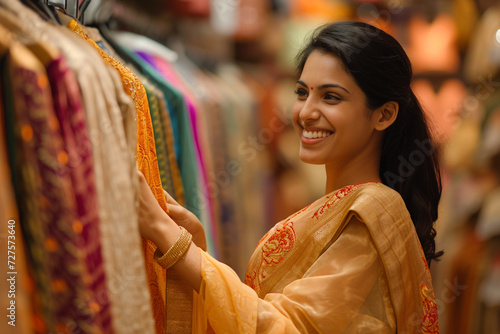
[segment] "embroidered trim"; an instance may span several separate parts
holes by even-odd
[[[296,240],[296,236],[291,219],[291,217],[281,226],[277,228],[275,232],[271,236],[262,246],[261,260],[256,270],[254,270],[251,276],[247,274],[245,277],[245,283],[257,292],[261,291],[261,280],[266,278],[266,268],[277,265],[283,260],[285,254],[291,250]]]
[[[347,186],[342,188],[333,194],[327,196],[325,204],[318,209],[311,217],[312,218],[316,218],[316,220],[320,220],[318,219],[326,212],[328,208],[332,207],[335,202],[340,199],[344,197],[351,192],[356,189],[363,185],[370,183],[377,183],[375,182],[366,182],[368,183],[364,183],[353,185]]]
[[[262,290],[261,281],[266,278],[266,268],[278,265],[283,259],[286,253],[293,248],[296,238],[292,219],[307,210],[311,206],[309,205],[292,215],[280,226],[272,233],[271,229],[259,242],[258,247],[263,243],[261,250],[261,259],[257,269],[253,270],[251,274],[245,274],[245,283],[258,293]],[[368,182],[360,184],[347,186],[330,195],[326,199],[325,204],[320,207],[310,218],[314,218],[319,219],[320,216],[338,200],[363,185],[375,182]],[[271,232],[272,234],[266,241],[266,238]]]
[[[423,309],[422,325],[421,326],[423,334],[439,334],[438,316],[437,307],[435,300],[434,293],[428,289],[428,287],[423,283],[420,288],[420,294],[422,299]]]

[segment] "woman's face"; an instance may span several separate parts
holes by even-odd
[[[292,109],[292,115],[295,128],[301,140],[299,156],[304,162],[314,164],[332,164],[348,167],[354,163],[362,164],[365,158],[371,159],[377,147],[374,143],[375,136],[379,135],[374,128],[375,122],[372,111],[367,107],[366,96],[356,83],[353,77],[344,70],[341,60],[335,56],[315,50],[308,58],[296,86],[297,97]]]

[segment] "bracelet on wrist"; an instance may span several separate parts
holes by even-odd
[[[180,233],[175,243],[169,248],[165,254],[162,254],[160,250],[157,248],[154,254],[154,257],[158,264],[160,264],[164,269],[168,269],[178,262],[185,254],[188,250],[191,244],[192,236],[186,229],[181,226],[179,226],[181,232]]]

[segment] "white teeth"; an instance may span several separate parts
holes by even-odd
[[[332,132],[326,131],[309,131],[303,130],[303,135],[305,138],[312,139],[323,138],[328,136],[332,134]]]

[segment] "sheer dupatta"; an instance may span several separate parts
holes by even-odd
[[[437,311],[430,274],[419,241],[404,203],[398,193],[379,183],[369,183],[346,187],[325,196],[278,224],[267,233],[257,247],[249,264],[245,281],[248,286],[241,284],[232,270],[203,253],[202,258],[202,284],[195,310],[194,333],[201,333],[207,330],[207,320],[215,333],[317,333],[352,333],[362,331],[382,333],[438,333]]]

